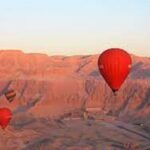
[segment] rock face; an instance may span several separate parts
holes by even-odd
[[[59,149],[64,142],[60,134],[60,139],[56,140],[54,144],[49,146],[52,140],[48,135],[44,136],[45,132],[42,128],[46,126],[47,129],[50,121],[50,125],[55,126],[56,134],[57,132],[56,128],[62,128],[58,125],[62,124],[59,120],[51,124],[51,121],[47,120],[49,118],[56,118],[60,117],[62,118],[66,116],[71,112],[79,112],[86,109],[92,112],[98,110],[100,114],[114,115],[121,120],[132,123],[139,123],[143,122],[147,125],[143,128],[150,132],[148,119],[150,114],[150,58],[139,57],[132,55],[133,64],[131,73],[115,97],[99,73],[97,66],[98,55],[80,56],[72,56],[68,57],[64,56],[48,56],[44,54],[26,54],[19,50],[13,51],[10,50],[6,51],[0,51],[0,105],[1,107],[5,106],[11,108],[14,113],[14,117],[11,123],[13,132],[19,132],[21,136],[26,135],[26,137],[36,130],[40,130],[42,135],[37,140],[32,137],[32,143],[21,143],[26,140],[22,137],[19,141],[20,145],[19,150],[23,147],[31,150],[31,147],[40,148],[41,144],[45,143],[43,146],[47,145],[48,149],[52,146],[54,150]],[[73,141],[69,141],[70,143],[67,150],[84,149],[95,150],[95,147],[90,144],[86,146],[87,140],[85,138],[85,143],[80,145],[72,144],[77,142],[78,138],[75,140],[73,136]],[[15,89],[17,95],[15,99],[12,103],[7,102],[3,94],[8,88]],[[27,126],[29,128],[24,129],[25,133],[19,131]],[[99,143],[100,147],[105,147],[106,144]],[[62,130],[62,134],[67,132]],[[72,129],[72,135],[75,134]],[[44,148],[40,150],[46,150],[45,146]],[[8,133],[8,137],[12,134]],[[76,136],[78,137],[82,139],[81,136]],[[43,121],[42,118],[46,118]],[[98,138],[102,135],[98,135]]]
[[[99,73],[97,66],[98,55],[80,56],[72,56],[68,57],[62,56],[52,56],[50,57],[44,54],[26,54],[19,50],[13,51],[9,50],[7,51],[0,51],[0,79],[1,85],[0,89],[2,94],[7,88],[13,88],[16,90],[17,94],[16,100],[11,104],[11,108],[17,109],[16,107],[27,105],[28,103],[32,102],[37,95],[41,96],[40,100],[34,103],[33,106],[29,106],[25,111],[29,110],[39,115],[55,115],[59,113],[63,113],[67,109],[67,110],[76,108],[87,107],[99,107],[101,111],[110,112],[113,103],[115,113],[121,115],[130,111],[130,110],[138,113],[140,112],[149,113],[150,87],[150,58],[138,57],[132,55],[133,64],[132,71],[128,78],[121,88],[116,98],[113,96],[111,91]],[[1,95],[1,105],[8,105],[8,104]]]

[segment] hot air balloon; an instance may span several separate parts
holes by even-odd
[[[101,74],[107,83],[114,93],[119,90],[121,86],[127,77],[131,69],[131,67],[132,61],[130,56],[125,50],[118,48],[112,48],[105,51],[99,56],[98,63],[98,67]]]
[[[1,125],[2,129],[5,129],[9,123],[12,117],[12,113],[10,109],[6,108],[0,108],[0,127]]]
[[[14,99],[16,95],[16,93],[13,89],[9,89],[9,90],[5,92],[5,96],[7,100],[11,103]]]

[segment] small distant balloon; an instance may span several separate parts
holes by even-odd
[[[16,93],[15,90],[11,89],[10,89],[5,92],[5,96],[8,102],[9,100],[10,104],[14,99],[16,97]]]
[[[12,113],[10,109],[6,108],[0,108],[0,125],[2,129],[5,129],[8,125],[10,121],[12,118]]]
[[[118,48],[112,48],[105,51],[99,56],[98,63],[98,67],[101,74],[107,83],[114,93],[119,90],[121,86],[127,77],[131,69],[132,62],[131,57],[125,50]]]

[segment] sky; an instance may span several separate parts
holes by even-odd
[[[133,54],[143,56],[150,56],[150,0],[0,0],[0,49],[20,49],[28,53],[32,52],[37,53],[46,53],[49,55],[69,55],[96,54],[100,53],[106,49],[113,47],[117,47],[122,48]]]

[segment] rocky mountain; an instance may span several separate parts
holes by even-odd
[[[127,79],[115,97],[99,73],[97,65],[98,55],[79,56],[81,55],[73,56],[48,56],[44,54],[38,54],[34,53],[26,54],[19,50],[0,50],[0,57],[0,106],[3,107],[5,106],[11,108],[14,113],[14,117],[11,123],[14,131],[19,130],[24,127],[32,128],[33,133],[35,126],[45,132],[42,128],[42,122],[45,122],[45,125],[51,124],[51,119],[56,119],[54,125],[57,129],[61,123],[60,117],[64,119],[70,115],[80,114],[83,110],[87,109],[92,115],[98,111],[100,115],[116,116],[116,117],[125,122],[134,124],[145,123],[146,132],[150,131],[149,127],[150,103],[150,57],[140,57],[133,55],[132,56],[133,63],[131,72]],[[15,99],[12,103],[7,102],[3,92],[10,88],[15,89],[17,95]],[[33,140],[32,144],[25,143],[26,149],[30,149],[35,146],[38,149],[40,143],[52,141],[46,136],[44,136],[46,141],[39,141],[43,139]],[[20,135],[26,134],[24,132]],[[33,123],[38,122],[36,125]],[[75,150],[71,148],[69,150]]]
[[[109,111],[111,106],[113,96],[111,90],[104,81],[99,72],[97,66],[98,55],[80,56],[48,56],[44,54],[26,54],[19,50],[13,51],[9,50],[5,51],[0,51],[0,52],[0,70],[1,90],[2,92],[6,85],[6,88],[13,88],[16,90],[17,94],[16,100],[11,105],[15,108],[22,103],[26,103],[34,99],[37,95],[41,95],[41,99],[32,107],[31,106],[32,110],[42,115],[49,114],[49,115],[54,114],[50,112],[60,112],[67,109],[72,109],[82,107],[86,102],[87,107],[99,107],[103,111]],[[133,64],[131,73],[126,81],[123,85],[118,93],[118,95],[114,101],[115,109],[116,112],[119,113],[128,109],[142,111],[143,108],[148,107],[149,102],[150,78],[150,58],[139,57],[132,55]],[[1,103],[6,103],[3,96],[1,98]]]

